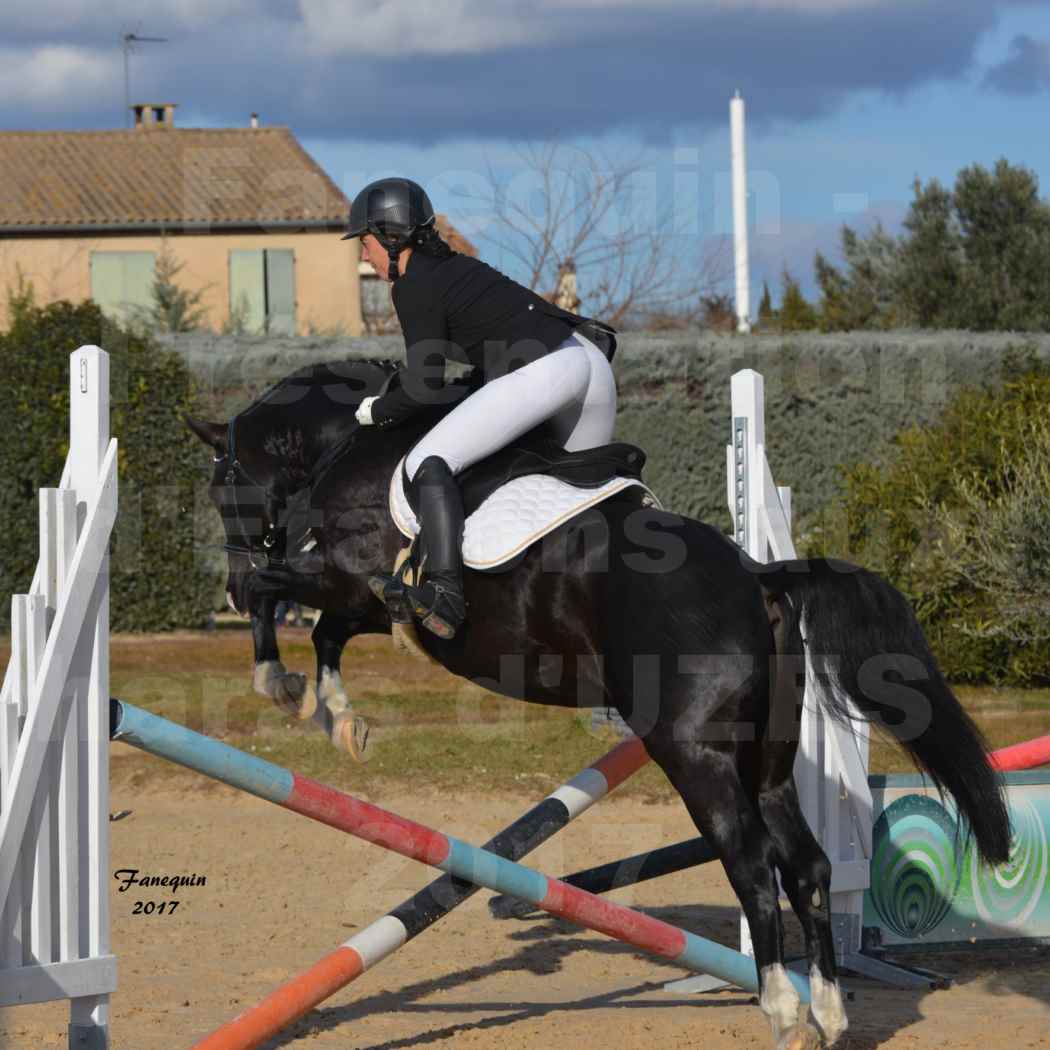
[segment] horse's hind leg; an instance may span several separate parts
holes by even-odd
[[[739,748],[736,753],[676,739],[662,748],[650,737],[645,741],[652,756],[662,766],[682,798],[696,826],[717,852],[748,921],[760,982],[760,1006],[770,1022],[778,1050],[809,1050],[819,1045],[815,1031],[799,1022],[800,998],[784,967],[779,894],[774,871],[775,847],[742,780]]]
[[[803,928],[809,967],[813,1016],[829,1046],[834,1045],[847,1028],[847,1021],[837,977],[830,911],[831,864],[810,830],[801,809],[792,772],[796,747],[794,743],[767,742],[763,750],[762,780],[758,800],[760,813],[774,845],[783,888]]]

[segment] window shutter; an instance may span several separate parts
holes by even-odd
[[[245,332],[256,334],[265,332],[266,310],[266,290],[264,274],[264,253],[260,250],[232,250],[229,254],[229,265],[230,311],[231,319],[238,316]]]
[[[92,251],[90,257],[91,297],[107,315],[121,322],[135,319],[138,310],[152,307],[152,286],[154,278],[155,252],[118,252]]]
[[[266,259],[266,290],[268,325],[268,332],[280,335],[294,335],[296,331],[295,316],[295,296],[294,251],[267,249],[265,253]]]

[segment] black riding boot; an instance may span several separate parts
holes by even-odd
[[[389,605],[402,606],[406,600],[425,628],[443,638],[452,639],[465,618],[466,603],[463,595],[461,546],[464,520],[461,492],[454,476],[445,461],[437,456],[430,456],[421,464],[413,483],[419,493],[418,506],[421,529],[422,585],[413,587],[397,577],[375,576],[370,582],[373,591]]]

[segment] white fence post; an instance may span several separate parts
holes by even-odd
[[[832,862],[832,911],[835,923],[836,951],[840,960],[860,951],[864,891],[869,885],[872,825],[872,800],[867,778],[869,741],[865,722],[858,720],[851,729],[826,718],[816,703],[812,669],[807,656],[807,679],[795,772],[800,801],[808,823]],[[732,403],[732,437],[727,449],[728,497],[736,541],[755,561],[789,560],[797,557],[792,537],[790,489],[776,486],[765,452],[764,384],[762,375],[749,369],[734,374],[731,381]],[[741,917],[741,935],[745,950],[750,950],[749,930]]]
[[[0,1006],[70,999],[69,1047],[79,1050],[104,1050],[109,1046],[108,997],[116,988],[116,960],[110,955],[108,901],[109,599],[108,544],[117,509],[117,445],[109,436],[109,358],[100,348],[86,345],[70,356],[70,448],[59,490],[42,490],[40,559],[28,595],[13,597],[12,655],[0,697]]]

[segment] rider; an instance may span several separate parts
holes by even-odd
[[[443,401],[441,378],[447,358],[471,362],[482,385],[458,403],[408,452],[404,471],[417,496],[425,581],[419,586],[406,585],[397,575],[376,575],[369,580],[372,591],[393,610],[408,602],[425,627],[444,639],[453,637],[465,618],[461,553],[464,508],[455,475],[547,420],[555,438],[569,452],[610,443],[616,414],[616,388],[609,359],[616,345],[609,327],[561,309],[477,259],[451,250],[436,231],[434,210],[423,188],[406,178],[387,178],[370,183],[353,199],[346,238],[361,237],[362,253],[381,278],[393,283],[392,299],[406,342],[407,364],[386,392],[364,399],[355,413],[360,424],[385,426],[401,422],[419,409]]]

